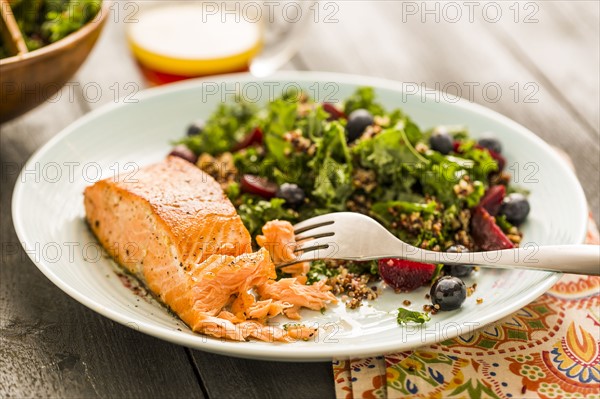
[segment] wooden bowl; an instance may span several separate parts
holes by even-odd
[[[100,9],[94,19],[75,32],[56,42],[33,51],[6,58],[0,60],[0,124],[17,117],[34,108],[50,98],[63,87],[66,82],[75,74],[92,49],[110,13],[109,6],[110,1],[104,0]]]

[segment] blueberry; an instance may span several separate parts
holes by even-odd
[[[444,274],[456,277],[465,277],[471,274],[473,270],[473,266],[461,265],[444,265],[443,270]],[[470,252],[467,248],[462,245],[453,245],[445,251],[451,253],[457,253]]]
[[[433,132],[430,138],[430,146],[432,150],[437,151],[444,155],[446,155],[453,150],[453,139],[445,129],[441,128],[436,128]]]
[[[444,276],[436,281],[431,288],[430,293],[433,305],[438,305],[440,310],[446,311],[458,309],[466,299],[466,287],[463,281],[456,277],[452,276]]]
[[[358,109],[349,114],[346,129],[346,137],[348,143],[352,142],[361,136],[364,132],[366,128],[374,123],[374,119],[372,114],[365,109]]]
[[[461,265],[444,265],[443,269],[445,274],[448,275],[456,277],[465,277],[471,274],[473,270],[473,266]]]
[[[300,205],[304,202],[305,198],[305,194],[303,190],[295,184],[287,183],[283,183],[279,188],[276,194],[277,197],[284,199],[289,206],[296,207]]]
[[[478,142],[479,146],[486,148],[493,151],[498,154],[501,154],[502,150],[502,145],[500,141],[495,137],[491,135],[487,134],[481,137]]]
[[[500,214],[505,216],[507,221],[512,224],[517,226],[524,222],[528,215],[530,211],[530,205],[528,201],[524,195],[519,193],[511,193],[504,198],[499,211]]]
[[[187,131],[187,136],[194,136],[199,134],[203,131],[205,127],[205,121],[200,119],[189,125]]]

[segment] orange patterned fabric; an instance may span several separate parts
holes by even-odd
[[[600,398],[600,277],[571,275],[566,275],[544,295],[520,310],[467,336],[462,336],[411,351],[364,359],[333,361],[337,398],[539,398],[543,399],[566,398]],[[600,242],[597,229],[591,217],[586,241],[592,245]]]

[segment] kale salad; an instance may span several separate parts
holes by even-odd
[[[296,222],[325,213],[344,211],[359,212],[373,217],[403,241],[421,248],[437,251],[459,252],[513,248],[519,245],[522,235],[518,228],[530,212],[526,194],[512,187],[505,166],[501,142],[491,134],[481,135],[479,141],[471,138],[467,129],[461,126],[434,126],[423,130],[401,108],[388,109],[379,102],[372,87],[360,87],[341,104],[315,102],[303,92],[293,92],[262,105],[247,102],[242,99],[220,105],[207,119],[193,122],[171,153],[194,163],[220,183],[254,239],[266,222],[276,219]],[[316,261],[308,273],[308,284],[324,278],[351,308],[358,307],[363,299],[374,299],[378,293],[371,283],[382,279],[396,291],[409,291],[431,283],[432,310],[450,310],[460,306],[473,287],[466,287],[461,279],[473,272],[471,267],[432,265],[386,258],[377,262]],[[456,298],[448,298],[442,291],[456,289],[462,293]],[[406,320],[423,318],[407,315]]]
[[[10,0],[9,5],[29,51],[33,51],[59,40],[76,31],[95,17],[101,8],[101,0]],[[0,36],[0,59],[12,56]]]

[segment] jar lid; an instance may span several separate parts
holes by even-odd
[[[184,76],[198,76],[238,71],[247,67],[262,47],[262,27],[259,22],[250,20],[239,14],[226,10],[212,10],[209,14],[201,3],[191,4],[175,3],[177,4],[155,6],[140,10],[136,17],[137,21],[128,25],[127,36],[130,47],[134,55],[143,66],[159,72]]]

